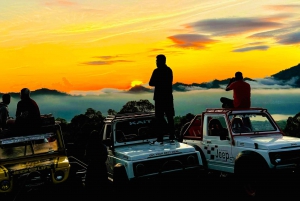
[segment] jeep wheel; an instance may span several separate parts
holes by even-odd
[[[242,185],[243,189],[247,196],[252,197],[256,197],[257,193],[258,187],[256,183],[254,178],[249,178],[249,176],[246,177],[248,177],[246,181],[245,179],[242,183],[243,183]]]
[[[235,171],[235,175],[237,179],[237,184],[239,189],[248,197],[259,197],[267,191],[267,185],[265,185],[268,180],[267,175],[267,165],[263,158],[258,154],[257,153],[253,153],[249,152],[251,153],[243,153],[237,157]]]

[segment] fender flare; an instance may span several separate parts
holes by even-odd
[[[235,159],[234,169],[234,173],[241,173],[242,169],[245,165],[255,166],[261,169],[262,170],[267,170],[269,167],[267,162],[264,158],[263,156],[262,156],[258,153],[254,151],[252,151],[246,150],[248,151],[243,151],[239,153]]]

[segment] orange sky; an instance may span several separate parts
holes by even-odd
[[[33,90],[41,88],[46,88],[69,92],[76,90],[97,90],[108,88],[128,89],[133,83],[147,85],[152,72],[155,67],[155,55],[164,53],[167,57],[167,63],[173,70],[174,82],[197,83],[232,77],[236,71],[242,71],[245,77],[258,78],[263,78],[300,63],[300,2],[293,0],[269,0],[263,1],[255,0],[251,1],[247,0],[173,0],[168,2],[156,0],[125,0],[105,1],[91,0],[87,3],[80,0],[29,0],[14,2],[10,1],[0,2],[0,33],[1,85],[0,92],[17,92],[25,86]]]

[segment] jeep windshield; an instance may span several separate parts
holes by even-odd
[[[278,130],[277,126],[274,124],[272,120],[267,114],[263,113],[243,113],[241,114],[233,114],[229,115],[230,122],[233,135],[242,134],[251,134],[268,133],[273,133]]]
[[[146,118],[128,119],[116,123],[116,130],[115,134],[116,142],[120,143],[124,142],[141,141],[146,141],[150,139],[156,138],[157,131],[155,130],[159,129],[159,132],[163,132],[166,136],[168,136],[166,122],[164,122],[162,126],[156,126],[156,123],[154,117],[144,117]]]
[[[23,136],[0,139],[0,160],[11,159],[30,156],[41,154],[53,153],[54,152],[58,151],[59,145],[58,147],[57,135],[53,133],[45,133],[47,134],[42,134]]]

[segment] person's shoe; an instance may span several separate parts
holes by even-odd
[[[162,142],[155,141],[151,142],[148,144],[156,146],[159,145],[161,146],[164,145],[163,142]]]
[[[170,140],[170,144],[173,145],[175,145],[175,140]]]

